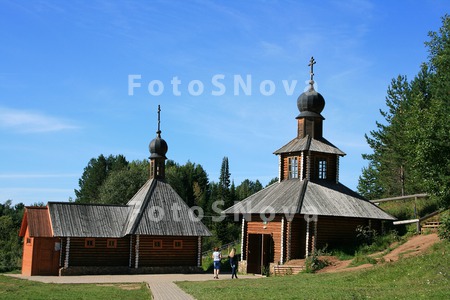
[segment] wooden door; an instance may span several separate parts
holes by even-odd
[[[262,274],[264,270],[263,268],[267,268],[272,260],[273,254],[273,240],[271,234],[249,234],[248,239],[247,267],[247,273]]]
[[[58,244],[60,240],[52,238],[35,238],[35,241],[37,241],[36,250],[36,258],[35,262],[36,270],[33,275],[58,275],[59,271],[59,257],[60,253]]]

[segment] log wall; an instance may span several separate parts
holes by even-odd
[[[117,238],[117,248],[107,248],[107,238],[95,238],[95,247],[91,248],[85,248],[85,238],[76,238],[72,237],[70,241],[69,262],[69,266],[128,266],[129,262],[129,237]],[[66,239],[62,238],[62,261],[63,263],[66,253]]]
[[[247,222],[247,242],[248,240],[248,234],[271,234],[273,241],[273,250],[271,262],[276,262],[280,261],[281,257],[281,216],[277,216],[271,221],[267,222],[265,225],[259,215],[252,215],[251,221]],[[248,252],[248,246],[247,249]]]
[[[195,236],[191,237],[167,236],[139,236],[139,267],[164,266],[197,266],[198,241],[198,237]],[[178,249],[174,248],[174,240],[182,240],[182,248]],[[162,248],[154,248],[153,240],[158,240],[162,242]]]

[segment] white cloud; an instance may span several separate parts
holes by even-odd
[[[51,132],[73,129],[76,129],[80,127],[74,125],[67,121],[56,117],[50,116],[37,112],[33,112],[29,111],[12,109],[0,107],[0,128],[26,133]]]

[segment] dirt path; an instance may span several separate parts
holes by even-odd
[[[406,257],[415,256],[425,252],[430,246],[439,241],[439,237],[435,234],[430,234],[426,235],[418,235],[411,238],[406,242],[393,250],[389,253],[383,256],[385,262],[393,262]],[[322,258],[330,262],[331,264],[323,269],[320,270],[316,273],[329,273],[338,272],[349,271],[372,267],[372,264],[366,264],[355,267],[348,268],[349,263],[350,265],[351,260],[341,261],[334,257],[327,256]]]

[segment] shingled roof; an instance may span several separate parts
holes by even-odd
[[[121,237],[122,233],[130,208],[124,205],[81,204],[62,202],[49,202],[48,206],[50,213],[54,236],[65,237]]]
[[[26,207],[22,221],[21,227],[20,231],[19,236],[23,237],[25,236],[27,227],[28,227],[30,237],[52,237],[52,232],[49,215],[47,207]]]
[[[323,137],[320,140],[312,138],[312,137],[308,135],[302,138],[295,138],[279,149],[274,152],[274,154],[291,153],[295,152],[308,151],[308,150],[318,152],[337,154],[342,156],[347,155]]]
[[[268,213],[272,212],[276,214],[299,214],[363,218],[387,220],[395,220],[395,218],[386,213],[370,202],[340,183],[333,183],[325,181],[312,182],[307,180],[292,179],[275,183],[264,189],[252,195],[224,211],[225,214],[253,214]]]
[[[199,220],[195,216],[187,205],[171,186],[163,181],[155,179],[150,179],[144,185],[133,197],[127,204],[131,209],[125,228],[123,235],[130,234],[155,235],[192,236],[210,236],[211,234],[204,224]]]
[[[126,205],[81,204],[64,202],[49,202],[48,207],[54,236],[67,237],[122,237],[130,234],[184,236],[210,236],[211,234],[204,224],[194,216],[190,209],[170,185],[160,180],[150,178]]]

